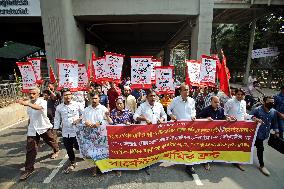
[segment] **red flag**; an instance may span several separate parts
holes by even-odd
[[[50,82],[52,83],[56,83],[57,82],[56,79],[55,75],[51,66],[50,67],[49,72]]]
[[[226,58],[222,50],[221,49],[222,58],[222,62],[220,70],[220,74],[218,74],[219,79],[220,83],[220,90],[221,90],[228,96],[230,96],[229,85],[230,74],[229,70],[226,65]]]
[[[96,59],[96,56],[93,50],[92,53],[92,58],[93,60]]]
[[[89,61],[88,64],[87,73],[88,79],[90,82],[91,78],[92,70],[91,61]]]

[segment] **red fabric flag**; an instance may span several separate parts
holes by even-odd
[[[219,79],[220,83],[220,90],[221,90],[228,96],[230,96],[229,83],[229,79],[230,79],[228,75],[229,74],[230,74],[229,70],[226,65],[226,58],[222,50],[221,49],[222,57],[222,62],[220,70],[220,74],[218,74]]]
[[[93,50],[92,53],[92,58],[93,60],[96,59],[96,56]]]
[[[50,67],[49,72],[50,82],[52,83],[56,83],[57,82],[56,79],[55,75],[51,66]]]
[[[92,70],[91,61],[89,61],[88,64],[87,73],[88,79],[90,82],[91,78]]]

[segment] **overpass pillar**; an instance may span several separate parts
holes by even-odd
[[[54,70],[57,74],[57,66],[54,65],[56,58],[73,59],[77,60],[81,63],[85,64],[86,60],[86,50],[85,41],[84,28],[79,25],[76,21],[73,15],[72,0],[40,0],[41,11],[42,17],[42,22],[44,38],[45,46],[47,61],[48,65],[52,65],[55,70]]]
[[[200,0],[199,7],[199,14],[196,20],[194,27],[192,28],[191,43],[191,59],[195,59],[196,60],[200,59],[201,55],[204,54],[210,55],[211,43],[212,28],[213,16],[214,1],[210,0]]]

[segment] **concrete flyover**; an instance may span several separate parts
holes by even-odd
[[[79,62],[85,63],[90,57],[91,50],[100,51],[108,50],[131,55],[147,54],[148,55],[164,56],[164,64],[169,64],[169,50],[182,40],[186,41],[190,47],[190,52],[191,58],[196,59],[202,54],[210,54],[212,28],[212,24],[217,23],[242,23],[251,21],[257,15],[267,14],[273,8],[283,5],[284,1],[278,0],[174,0],[109,0],[105,1],[99,0],[64,0],[60,1],[54,0],[40,0],[41,8],[43,30],[48,63],[53,64],[55,58],[59,57],[79,60]]]

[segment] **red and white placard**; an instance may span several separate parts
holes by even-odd
[[[151,70],[151,78],[152,84],[155,84],[156,80],[156,74],[155,67],[157,66],[161,66],[161,61],[160,61],[156,59],[152,59]]]
[[[216,70],[217,60],[214,58],[209,56],[203,55],[202,54],[201,60],[200,77],[200,85],[215,86],[216,84]]]
[[[86,64],[78,64],[78,91],[86,91],[88,88],[88,80],[87,71],[85,65]]]
[[[109,52],[105,52],[105,57],[106,65],[105,69],[106,75],[106,80],[118,82],[122,79],[121,78],[122,68],[124,60],[124,55]]]
[[[72,91],[77,91],[78,89],[78,62],[74,60],[58,59],[56,59],[56,61],[58,65],[58,75],[59,79],[58,86],[58,90],[60,90],[63,88],[68,88]]]
[[[200,69],[201,63],[200,61],[192,60],[187,60],[186,63],[186,83],[189,85],[195,86],[199,86],[200,80]]]
[[[106,77],[107,79],[106,66],[107,68],[106,64],[105,57],[100,57],[102,58],[97,58],[92,60],[94,70],[93,79],[94,82],[105,80]]]
[[[22,92],[29,92],[29,89],[32,89],[36,87],[36,79],[34,70],[31,62],[18,62],[16,63],[21,73],[22,77]]]
[[[28,62],[32,63],[33,68],[35,73],[35,76],[37,81],[35,81],[39,84],[42,84],[43,80],[42,82],[41,71],[41,62],[42,58],[38,57],[39,58],[28,58]]]
[[[155,67],[156,73],[156,90],[157,94],[171,94],[175,93],[174,81],[173,76],[174,78],[174,66],[161,66],[159,67]]]
[[[141,88],[148,89],[152,87],[151,80],[151,72],[152,56],[131,56],[131,88]]]

